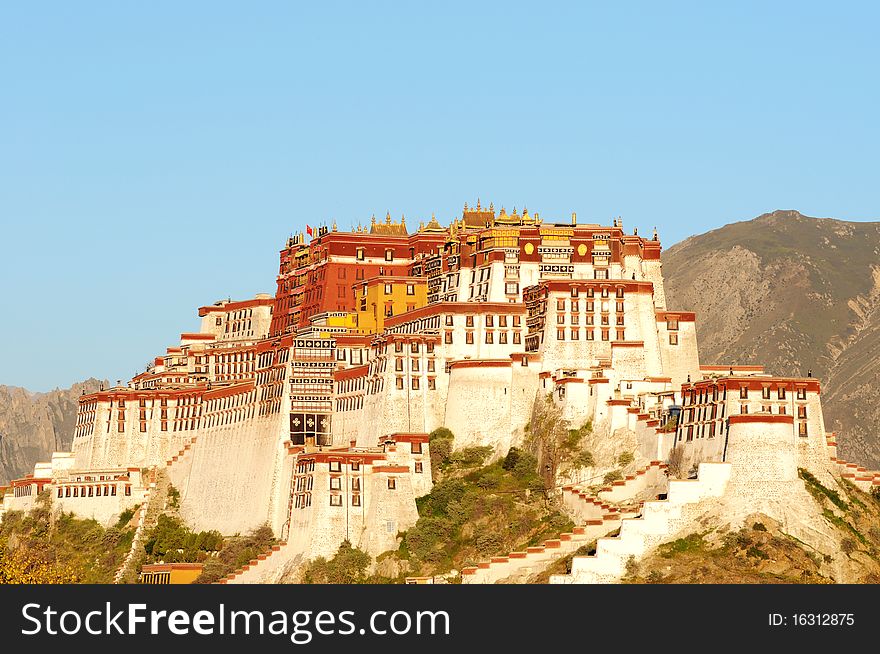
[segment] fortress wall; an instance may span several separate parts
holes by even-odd
[[[657,320],[656,325],[664,376],[671,377],[672,381],[672,387],[678,389],[690,376],[693,381],[700,379],[699,360],[695,323],[680,320],[678,324],[679,330],[670,332],[667,328],[666,320]],[[678,345],[670,345],[669,340],[670,334],[677,334],[678,340]]]
[[[791,416],[747,415],[731,415],[729,429],[726,460],[732,465],[731,482],[743,489],[765,486],[769,483],[794,481],[798,479],[796,453]]]
[[[797,465],[808,470],[822,482],[827,485],[832,483],[830,459],[831,453],[826,443],[824,418],[819,393],[808,392],[806,396],[807,416],[807,437],[796,436],[797,448]],[[795,412],[795,423],[800,422]],[[795,424],[794,428],[797,435],[797,428]]]
[[[203,431],[191,448],[191,462],[188,478],[181,489],[180,507],[181,517],[195,530],[216,529],[226,535],[245,533],[275,518],[269,512],[274,492],[276,454],[278,443],[288,441],[289,430],[285,421],[286,415],[282,413],[271,416]]]
[[[495,456],[504,456],[513,442],[513,431],[511,423],[511,412],[512,382],[511,363],[504,365],[454,366],[450,373],[450,387],[444,423],[455,435],[454,445],[456,449],[478,445],[490,445],[495,448]],[[521,400],[522,392],[516,397]]]
[[[647,376],[658,376],[664,373],[663,363],[659,347],[657,331],[655,308],[651,295],[647,293],[627,294],[625,299],[626,319],[628,323],[636,322],[638,332],[634,333],[630,324],[626,325],[626,341],[643,341],[641,367],[634,371],[632,379],[640,379]],[[624,369],[618,370],[615,366],[615,370],[622,379],[628,376]],[[620,354],[617,347],[612,347],[612,356],[617,358]]]
[[[620,378],[639,379],[654,373],[648,370],[646,352],[643,344],[635,345],[631,343],[624,344],[612,344],[611,350],[612,362],[612,368],[616,377]]]
[[[641,265],[642,274],[644,280],[652,282],[654,289],[653,300],[657,309],[662,310],[666,310],[666,302],[665,289],[662,274],[662,265],[660,260],[642,260]]]
[[[62,511],[74,513],[78,518],[87,519],[94,519],[106,527],[113,526],[123,511],[134,506],[141,504],[146,500],[147,490],[133,488],[131,497],[125,495],[94,497],[66,497],[58,498],[54,488],[52,499],[53,505],[59,507]]]
[[[397,534],[413,526],[419,518],[414,499],[415,495],[412,486],[412,476],[408,473],[374,473],[370,482],[370,493],[368,510],[363,523],[363,529],[357,542],[360,548],[375,556],[398,547]],[[395,489],[388,489],[388,477],[395,477]]]

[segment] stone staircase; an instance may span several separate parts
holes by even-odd
[[[861,490],[869,492],[874,488],[880,487],[880,471],[872,471],[853,463],[849,463],[837,457],[837,453],[836,432],[826,433],[826,443],[829,449],[831,456],[831,461],[836,464],[838,470],[842,478],[849,480]]]
[[[154,468],[150,471],[151,477],[146,498],[136,513],[137,525],[134,537],[130,548],[122,564],[114,575],[113,584],[125,583],[125,579],[136,579],[138,572],[134,568],[142,551],[143,543],[148,533],[155,525],[166,504],[170,482],[166,471]]]
[[[640,517],[622,519],[618,537],[598,538],[595,555],[573,558],[571,573],[567,575],[553,575],[549,583],[615,583],[625,574],[626,562],[631,555],[637,559],[656,546],[669,540],[672,536],[690,526],[704,509],[703,501],[722,496],[730,476],[730,463],[701,463],[697,480],[670,480],[666,499],[644,502]]]
[[[661,490],[665,492],[667,484],[666,471],[669,466],[659,461],[652,461],[645,467],[595,491],[583,484],[567,485],[562,488],[562,499],[565,510],[577,523],[600,518],[607,514],[622,513],[628,509],[627,502],[631,505],[640,494],[654,496]]]
[[[280,574],[281,568],[291,560],[283,555],[288,543],[283,541],[276,544],[241,567],[214,583],[219,584],[236,584],[273,583],[276,573]]]
[[[541,545],[527,548],[523,551],[516,551],[503,556],[492,557],[489,561],[482,562],[475,566],[463,568],[461,572],[463,584],[489,584],[501,582],[516,583],[524,580],[529,576],[543,570],[549,565],[559,559],[571,554],[581,547],[612,531],[620,526],[621,522],[620,516],[609,514],[605,518],[590,520],[584,525],[576,527],[570,532],[560,534],[559,538],[544,541]]]
[[[165,466],[167,468],[180,461],[190,454],[193,444],[197,441],[197,436],[194,436],[187,441],[182,449],[178,453],[167,460]]]

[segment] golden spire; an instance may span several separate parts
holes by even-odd
[[[332,223],[332,231],[335,232],[337,231],[337,225],[335,219],[334,219]]]
[[[389,225],[391,224],[390,210],[386,214],[386,224]]]
[[[490,202],[489,210],[493,213],[494,213],[494,206],[493,202]]]
[[[424,221],[420,221],[418,231],[421,232],[424,230],[425,225]]]
[[[377,221],[376,220],[375,214],[373,214],[371,218],[371,223],[374,227],[375,226]]]
[[[478,196],[478,198],[476,208],[478,212],[481,209],[480,200]]]
[[[399,223],[403,226],[405,226],[405,216],[406,215],[402,214],[401,223]]]

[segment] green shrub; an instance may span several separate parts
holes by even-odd
[[[125,510],[121,512],[116,524],[115,527],[120,529],[125,527],[131,520],[135,514],[135,512],[139,509],[140,505],[139,504]]]
[[[625,466],[633,462],[635,457],[633,452],[625,452],[620,454],[618,458],[618,462],[620,466]]]
[[[450,457],[451,462],[460,466],[467,467],[474,467],[481,466],[489,456],[493,453],[494,449],[492,446],[470,446],[453,452]]]
[[[430,456],[433,475],[436,477],[441,467],[449,463],[453,448],[453,440],[449,438],[438,438],[430,443]]]
[[[591,452],[586,450],[582,450],[573,458],[573,463],[576,468],[585,468],[595,466],[595,461]]]
[[[429,442],[433,444],[434,439],[445,439],[454,440],[454,435],[452,431],[445,427],[438,427],[429,434]]]
[[[333,557],[328,560],[323,557],[318,557],[306,565],[303,572],[303,582],[309,584],[352,584],[365,583],[367,579],[366,570],[373,558],[365,552],[352,546],[349,540],[344,540]]]
[[[623,479],[622,471],[618,469],[609,472],[604,476],[603,480],[605,484],[610,484],[616,481]]]
[[[767,530],[766,526],[759,522],[755,522],[752,527],[753,530],[756,531],[766,532]]]
[[[511,447],[503,460],[502,465],[503,470],[512,470],[522,455],[522,451],[516,447]]]
[[[851,555],[857,548],[857,544],[852,538],[846,537],[841,540],[841,550],[847,555]]]

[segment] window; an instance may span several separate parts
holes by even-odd
[[[390,262],[393,261],[394,256],[393,255],[393,250],[391,249],[386,249],[385,252],[385,260]]]
[[[621,286],[616,289],[616,297],[619,298],[623,298],[624,296],[624,290]]]
[[[579,294],[579,288],[572,286],[570,292],[572,298],[577,298]],[[590,291],[588,291],[589,295]]]
[[[565,330],[563,329],[558,329],[557,332],[557,340],[562,341],[566,340],[565,339]]]
[[[389,477],[387,481],[387,489],[392,490],[396,489],[396,478],[392,477]]]
[[[604,341],[608,341],[609,339],[609,330],[607,329],[602,329],[601,332],[601,340]]]
[[[391,295],[392,293],[392,284],[384,284],[384,294],[387,295]]]
[[[487,331],[485,335],[485,342],[486,344],[490,344],[494,343],[494,335],[492,331]]]
[[[770,399],[770,389],[767,385],[762,388],[762,399]]]
[[[740,409],[740,413],[743,414],[748,414],[748,405],[746,404],[741,404]]]
[[[406,294],[409,295],[415,295],[415,286],[412,284],[407,284],[406,289]]]
[[[575,328],[571,329],[571,337],[570,335],[571,340],[579,340],[579,329]]]
[[[352,505],[353,506],[361,506],[361,496],[358,494],[354,494],[351,499]]]
[[[521,336],[520,332],[516,331],[513,334],[513,343],[516,344],[520,344],[521,342]]]
[[[403,352],[403,342],[399,341],[397,341],[396,343],[395,341],[395,346],[394,351],[398,353],[399,353]]]
[[[356,253],[356,259],[359,261],[363,261],[365,257],[365,252],[364,248],[357,248]]]
[[[395,360],[395,371],[399,372],[403,371],[403,359],[400,357],[396,357]]]
[[[412,390],[419,390],[419,377],[413,377],[411,380],[411,386]]]
[[[467,333],[466,331],[466,344],[473,344],[474,342],[474,335],[472,331],[468,331]]]
[[[358,461],[352,461],[351,464],[351,470],[354,471],[359,471],[360,469],[360,462]],[[359,485],[359,480],[358,483]]]
[[[435,370],[435,360],[433,359],[428,359],[427,364],[427,371],[430,372],[434,372]]]
[[[563,313],[558,313],[557,316],[557,323],[560,324],[565,324],[565,314]]]
[[[503,331],[499,333],[499,343],[502,344],[507,344],[508,340],[507,333],[506,331]]]
[[[423,473],[423,463],[421,462],[415,462],[415,466],[414,469],[415,473]]]
[[[586,331],[585,329],[585,334],[586,340],[590,341],[594,340],[594,330],[592,329],[587,329]]]
[[[330,490],[341,490],[341,477],[330,477]]]
[[[431,377],[432,378],[428,378],[428,390],[436,390],[436,383],[435,378]]]
[[[807,407],[804,405],[797,407],[797,414],[799,419],[806,419],[807,417]]]
[[[625,339],[625,330],[616,330],[616,340],[620,341],[624,341]]]
[[[466,316],[465,325],[467,327],[474,327],[474,316],[472,315],[468,315]]]
[[[747,399],[748,397],[748,387],[744,386],[740,387],[740,398],[743,399]]]
[[[678,322],[678,318],[667,318],[667,330],[672,331],[676,331],[679,329]]]
[[[608,298],[609,296],[609,292],[607,287],[603,287],[601,290],[601,297],[604,298]]]
[[[329,468],[330,472],[340,472],[341,470],[341,462],[339,461],[330,461],[329,464]]]
[[[519,315],[515,315],[514,317],[513,315],[513,327],[517,327],[521,326],[521,318]]]
[[[419,359],[415,358],[414,358],[412,359],[411,360],[411,370],[415,372],[419,372]]]
[[[589,312],[593,312],[595,306],[593,301],[587,301],[586,304],[586,311]]]
[[[446,331],[444,335],[444,343],[447,344],[452,344],[453,342],[453,335],[451,331]]]
[[[509,295],[514,295],[518,294],[518,283],[514,282],[505,282],[505,293]]]
[[[672,345],[677,345],[678,343],[678,334],[673,333],[669,333],[669,344]]]
[[[338,506],[336,507],[342,506],[342,495],[336,494],[332,494],[329,499],[330,506]]]
[[[786,391],[785,387],[780,386],[778,389],[778,399],[785,399],[786,395]]]
[[[419,343],[417,342],[412,342],[410,347],[411,353],[416,354],[420,353],[419,352]]]
[[[453,316],[451,315],[446,315],[445,318],[445,325],[448,326],[453,326]]]
[[[566,305],[565,300],[561,299],[557,300],[557,305],[556,309],[560,312],[565,311]]]
[[[396,388],[401,391],[404,387],[403,378],[401,377],[397,377],[396,380]]]
[[[485,326],[488,327],[493,327],[494,325],[494,316],[492,315],[486,315],[485,318]]]
[[[797,391],[797,399],[802,400],[806,400],[806,388],[798,388]]]
[[[808,436],[807,429],[807,424],[805,421],[801,421],[798,426],[798,430],[799,436],[803,437],[807,437]]]
[[[616,325],[624,325],[624,317],[621,313],[616,316]]]

